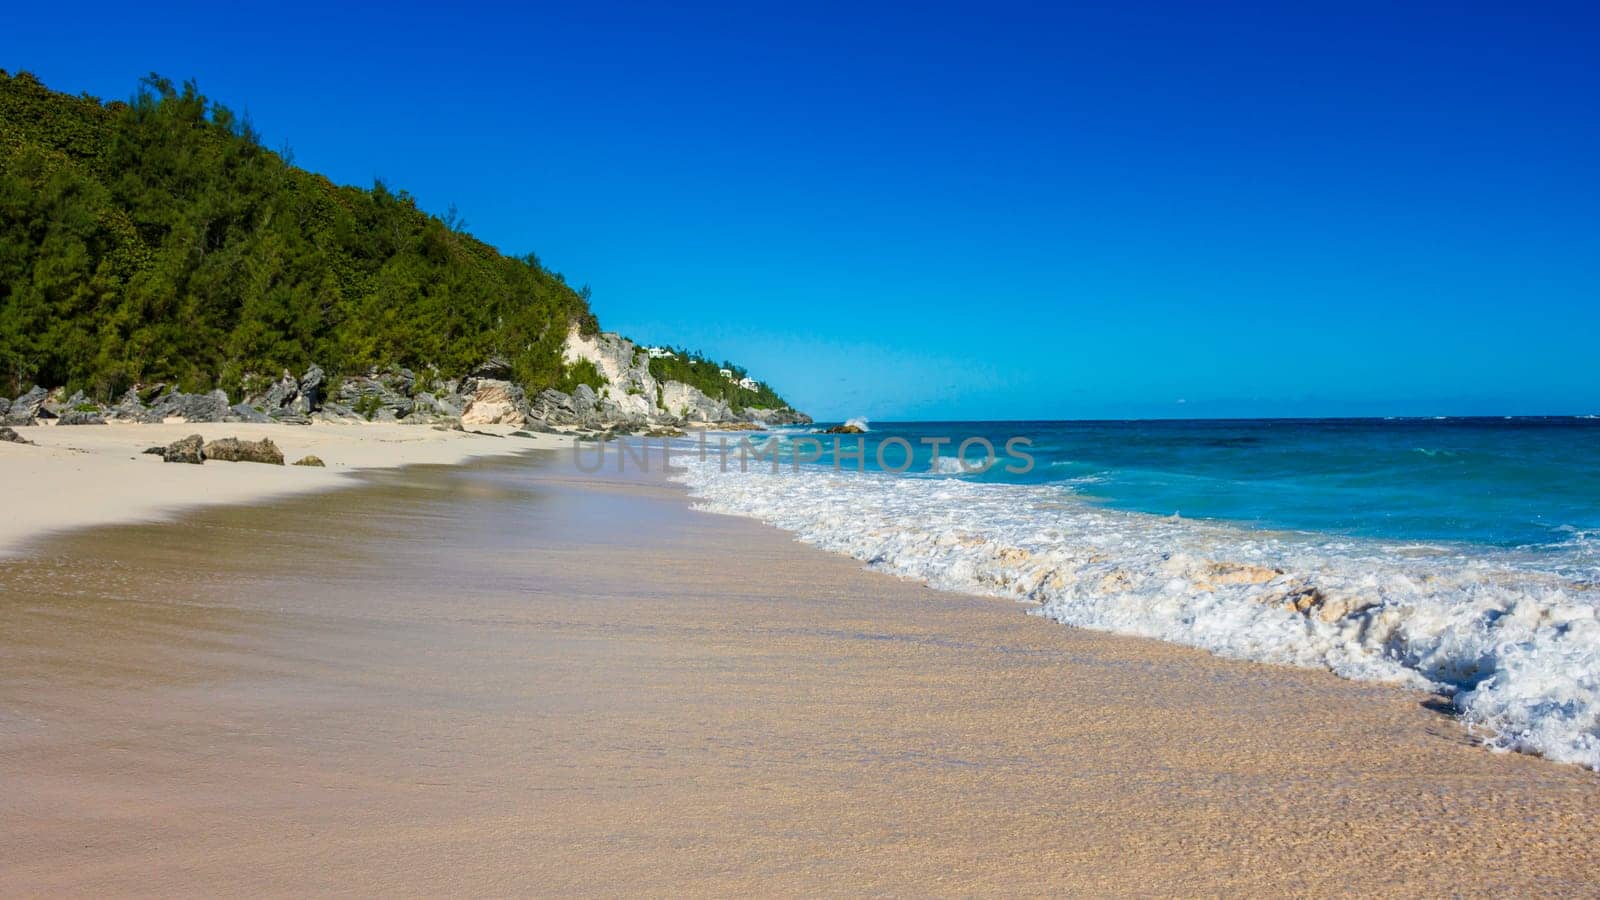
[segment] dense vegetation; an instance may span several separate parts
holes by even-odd
[[[674,356],[651,357],[649,364],[651,374],[659,381],[680,381],[698,389],[709,397],[724,399],[735,412],[748,408],[780,409],[789,406],[764,383],[758,382],[755,389],[745,388],[736,383],[746,378],[748,374],[746,370],[730,362],[716,363],[697,353],[673,347]],[[732,379],[722,374],[723,369],[732,373]]]
[[[598,329],[586,297],[533,257],[507,257],[440,218],[423,213],[403,190],[338,186],[263,147],[249,123],[185,85],[150,76],[129,103],[52,93],[30,75],[0,73],[0,394],[15,395],[34,383],[80,389],[107,400],[135,383],[170,382],[190,391],[220,386],[236,395],[251,381],[317,363],[336,374],[394,365],[461,375],[494,353],[509,359],[516,379],[532,389],[590,380],[597,373],[564,371],[559,350],[572,322],[589,334]]]

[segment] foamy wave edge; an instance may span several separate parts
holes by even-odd
[[[678,475],[704,511],[751,517],[792,532],[802,541],[939,588],[1037,603],[1033,613],[1073,626],[1165,640],[1233,658],[1329,670],[1346,678],[1397,683],[1447,694],[1470,731],[1492,749],[1528,752],[1600,771],[1600,575],[1587,560],[1570,569],[1479,548],[1451,548],[1409,557],[1390,544],[1263,531],[1109,510],[1085,503],[1059,487],[985,484],[950,478],[921,479],[828,470],[723,472],[715,461],[701,461]]]

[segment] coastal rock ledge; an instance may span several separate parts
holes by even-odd
[[[432,367],[422,372],[395,366],[355,375],[332,375],[314,364],[298,377],[286,370],[275,376],[247,375],[241,401],[234,404],[222,389],[190,394],[165,384],[134,385],[113,402],[35,385],[14,399],[0,398],[0,424],[27,428],[52,419],[56,425],[98,425],[110,423],[229,422],[293,424],[375,422],[441,426],[506,425],[544,430],[559,426],[592,430],[637,431],[651,428],[674,429],[688,425],[764,428],[779,425],[811,423],[811,418],[785,405],[755,406],[753,401],[782,403],[768,388],[735,370],[659,348],[643,348],[614,333],[583,334],[575,325],[565,338],[562,359],[568,391],[548,386],[529,399],[526,389],[514,379],[514,366],[503,357],[494,354],[463,377],[453,377]],[[657,377],[653,362],[675,364],[661,367],[663,373],[683,373],[697,384]],[[170,461],[199,462],[185,447]]]

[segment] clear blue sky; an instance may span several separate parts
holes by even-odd
[[[1410,8],[1389,4],[1107,4],[1099,7],[810,4],[503,4],[465,12],[439,5],[21,4],[4,13],[0,67],[31,70],[56,89],[124,99],[145,71],[197,80],[205,93],[251,115],[270,146],[291,146],[298,164],[351,184],[382,177],[440,214],[454,203],[475,233],[510,252],[534,251],[575,284],[590,283],[602,325],[646,342],[681,343],[740,362],[819,417],[1038,418],[1255,415],[1600,413],[1600,13],[1580,5]]]

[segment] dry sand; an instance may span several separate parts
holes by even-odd
[[[0,570],[0,894],[688,895],[881,894],[1596,894],[1600,877],[1600,779],[1581,769],[1482,750],[1421,695],[1310,672],[1220,660],[1195,650],[1071,629],[1024,615],[1016,605],[947,594],[871,572],[747,521],[690,512],[676,487],[579,476],[548,459],[506,459],[362,474],[358,489],[283,499],[257,508],[209,507],[167,524],[111,527],[57,537]]]
[[[250,502],[339,486],[351,470],[388,468],[417,463],[454,463],[478,456],[508,454],[530,448],[565,446],[551,435],[503,440],[512,427],[475,426],[497,437],[392,424],[322,424],[302,426],[225,423],[175,425],[38,426],[15,429],[34,447],[0,441],[0,490],[6,514],[0,517],[0,558],[30,540],[54,531],[100,524],[157,520],[196,506]],[[283,451],[289,464],[309,454],[321,457],[328,468],[216,463],[199,466],[167,464],[140,451],[197,433],[208,441],[233,435],[250,441],[269,436]]]

